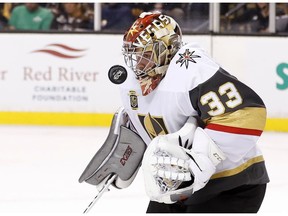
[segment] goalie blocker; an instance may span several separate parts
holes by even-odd
[[[126,127],[128,118],[125,113],[123,107],[115,113],[113,118],[108,136],[106,140],[100,149],[96,153],[89,163],[79,179],[80,183],[84,181],[90,184],[95,185],[98,187],[102,187],[111,175],[116,175],[115,179],[112,183],[113,186],[119,189],[127,187],[131,184],[135,177],[141,164],[142,158],[146,148],[146,145],[139,135],[133,131]]]

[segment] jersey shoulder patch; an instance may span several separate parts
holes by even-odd
[[[176,91],[189,91],[210,78],[219,70],[219,66],[204,50],[199,47],[192,44],[187,44],[180,49],[173,58],[169,66],[165,77],[162,82],[168,89],[172,89]]]

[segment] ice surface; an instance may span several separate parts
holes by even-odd
[[[86,127],[55,127],[33,126],[0,126],[0,215],[81,215],[87,206],[94,198],[97,192],[95,187],[86,183],[78,184],[78,179],[90,160],[105,140],[109,130],[108,128]],[[259,214],[288,214],[287,200],[288,188],[288,133],[264,132],[259,142],[265,158],[271,181],[268,185],[266,196]],[[149,201],[145,193],[141,170],[132,185],[126,189],[118,190],[112,187],[110,191],[104,194],[91,210],[89,215],[139,215],[144,214]]]

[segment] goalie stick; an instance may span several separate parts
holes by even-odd
[[[98,193],[90,203],[84,211],[83,214],[85,214],[89,212],[90,210],[98,200],[103,194],[107,189],[109,192],[109,187],[116,178],[118,176],[115,174],[110,174],[106,179],[105,183],[103,185],[98,192]]]

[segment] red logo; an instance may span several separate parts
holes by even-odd
[[[32,51],[34,53],[36,52],[45,53],[61,58],[65,58],[69,59],[76,58],[80,58],[84,56],[82,53],[88,49],[78,49],[62,44],[48,44],[45,48]]]
[[[124,167],[126,163],[130,156],[132,152],[132,148],[128,145],[121,159],[120,158],[120,162]]]

